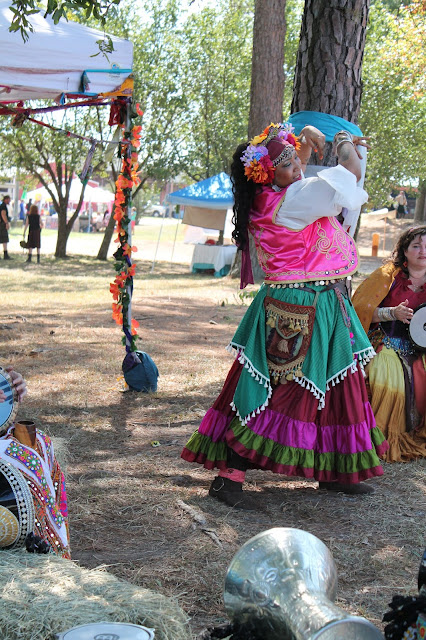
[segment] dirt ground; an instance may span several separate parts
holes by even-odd
[[[73,258],[63,263],[44,258],[41,265],[24,265],[22,259],[0,267],[3,303],[0,315],[0,361],[10,362],[27,377],[30,392],[18,416],[32,420],[56,438],[62,438],[68,449],[67,475],[73,560],[88,568],[103,565],[119,577],[175,598],[190,616],[194,637],[207,626],[224,622],[223,583],[230,560],[245,541],[270,527],[295,527],[309,531],[326,542],[336,561],[339,579],[338,604],[349,612],[366,617],[378,626],[393,594],[415,594],[418,566],[425,543],[426,499],[426,461],[386,465],[384,476],[371,482],[377,487],[375,495],[361,498],[318,492],[317,483],[255,471],[248,472],[247,490],[260,497],[264,509],[254,513],[237,512],[207,497],[207,490],[214,474],[180,459],[181,449],[220,390],[233,358],[224,349],[248,306],[238,295],[237,281],[190,274],[187,265],[160,263],[155,275],[150,273],[150,263],[140,261],[134,297],[134,316],[140,321],[141,349],[150,354],[160,370],[159,388],[155,394],[122,393],[119,377],[124,356],[120,333],[110,317],[109,281],[113,278],[112,264]],[[367,274],[382,261],[369,256],[372,232],[383,227],[383,222],[360,231],[361,274]],[[208,536],[179,502],[183,501],[204,517],[217,538]],[[388,224],[387,236],[389,245],[402,228],[398,220]]]

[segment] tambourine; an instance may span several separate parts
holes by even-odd
[[[4,393],[6,397],[4,401],[0,403],[0,436],[4,435],[13,423],[17,414],[18,408],[18,394],[13,384],[10,376],[4,368],[0,367],[0,388]]]
[[[417,350],[426,351],[426,303],[423,303],[414,310],[413,316],[411,320],[408,328],[408,332],[411,342],[413,343]]]

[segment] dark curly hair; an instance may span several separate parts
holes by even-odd
[[[406,261],[405,251],[407,250],[411,242],[418,236],[422,237],[422,236],[426,235],[426,226],[421,226],[417,227],[413,227],[404,232],[400,237],[396,245],[391,257],[391,262],[397,267],[401,268],[404,273],[408,274],[408,268],[403,264],[407,262]]]
[[[256,194],[261,190],[261,186],[247,179],[244,173],[244,166],[240,159],[250,142],[246,142],[238,146],[233,156],[233,160],[231,166],[231,175],[232,189],[234,197],[233,216],[232,221],[235,226],[232,237],[239,249],[244,250],[247,239],[247,227],[251,208]]]

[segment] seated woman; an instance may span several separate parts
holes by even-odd
[[[26,384],[22,376],[10,367],[4,369],[0,368],[0,502],[2,509],[0,516],[0,525],[3,516],[9,525],[15,526],[18,533],[15,540],[4,546],[13,547],[28,543],[28,537],[36,541],[48,543],[40,545],[65,558],[70,558],[67,512],[67,505],[64,476],[55,457],[52,443],[49,437],[28,421],[14,422],[17,410],[17,403],[23,399],[26,394]],[[25,536],[21,535],[24,530],[30,535]],[[6,508],[12,515],[5,512]]]
[[[408,328],[415,309],[426,302],[426,225],[404,231],[399,239],[389,262],[375,271],[359,286],[353,298],[353,304],[378,356],[373,359],[367,369],[371,394],[371,403],[376,421],[389,443],[386,459],[390,462],[411,460],[426,456],[426,355],[413,344],[408,333]]]

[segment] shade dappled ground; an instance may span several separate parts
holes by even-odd
[[[10,263],[0,262],[0,280],[3,303],[0,312],[0,363],[10,362],[28,378],[29,395],[19,412],[21,418],[34,419],[38,425],[67,443],[69,454],[67,469],[72,551],[74,560],[89,568],[104,564],[113,574],[163,594],[176,596],[181,606],[191,615],[194,634],[209,624],[225,621],[222,594],[227,565],[240,546],[252,536],[274,526],[302,528],[321,538],[333,553],[339,574],[338,605],[378,624],[393,594],[415,594],[417,570],[425,539],[426,501],[426,467],[423,462],[386,465],[384,477],[373,481],[377,493],[362,498],[318,492],[316,483],[255,471],[248,472],[248,490],[261,497],[262,510],[255,513],[235,512],[205,495],[214,474],[180,460],[180,451],[220,389],[233,358],[224,349],[244,313],[248,299],[239,296],[237,281],[189,274],[187,265],[160,263],[152,275],[150,262],[141,262],[134,295],[134,315],[141,324],[141,348],[152,356],[160,370],[159,389],[155,394],[121,393],[120,373],[124,352],[120,333],[111,318],[111,301],[108,284],[113,275],[112,264],[100,264],[92,258],[75,258],[56,262],[46,257],[40,265],[25,265],[21,257]],[[206,527],[216,535],[207,535],[181,501],[206,518]],[[362,268],[369,272],[377,263],[366,256]]]

